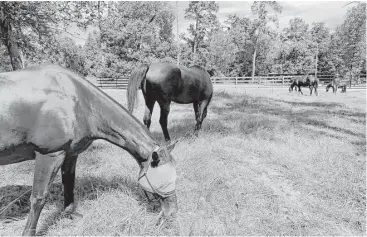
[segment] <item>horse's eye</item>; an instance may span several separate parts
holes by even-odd
[[[158,166],[159,162],[160,162],[159,157],[157,152],[153,152],[152,157],[153,161],[151,162],[151,166],[154,168]]]

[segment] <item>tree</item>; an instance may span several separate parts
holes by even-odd
[[[210,68],[214,68],[217,73],[224,75],[231,75],[230,70],[234,63],[237,49],[236,45],[232,41],[231,36],[228,32],[224,31],[220,31],[212,36],[210,43],[209,50]]]
[[[55,3],[51,2],[0,2],[0,28],[2,43],[6,46],[13,70],[16,70],[24,67],[24,57],[23,53],[25,49],[35,47],[34,43],[41,43],[54,33],[55,27],[53,26],[59,23],[57,19],[58,13]]]
[[[246,75],[252,71],[250,71],[252,60],[252,52],[248,49],[252,47],[252,39],[251,37],[254,31],[254,26],[252,21],[248,18],[241,18],[236,15],[229,15],[227,20],[224,22],[228,25],[228,31],[230,39],[231,37],[231,42],[236,46],[235,55],[235,61],[232,69],[238,76]]]
[[[332,55],[331,61],[332,60],[336,71],[343,75],[348,74],[351,82],[355,75],[360,73],[365,63],[366,55],[366,3],[361,3],[353,7],[348,10],[346,18],[341,26],[337,27],[335,32],[331,38],[330,51]]]
[[[315,22],[317,23],[313,23],[313,27],[312,27],[310,32],[311,36],[311,39],[316,49],[315,56],[315,76],[317,76],[319,58],[319,54],[322,53],[326,52],[328,48],[330,37],[329,30],[325,25],[324,23],[320,22]]]
[[[300,74],[309,73],[313,69],[314,55],[310,34],[308,29],[309,27],[303,19],[297,17],[290,20],[289,26],[283,30],[281,38],[283,43],[282,45],[283,49],[283,56],[285,57],[284,66],[287,69],[283,72]]]
[[[259,48],[260,42],[261,44],[262,37],[266,35],[274,38],[275,36],[274,31],[268,23],[274,23],[275,28],[278,29],[278,14],[280,14],[283,8],[277,2],[273,1],[260,1],[262,2],[255,1],[251,7],[252,12],[256,17],[254,21],[254,30],[252,39],[253,45],[252,70],[252,80],[254,81],[255,72],[256,68],[256,59]],[[269,10],[273,12],[269,13]]]
[[[190,36],[185,39],[191,47],[194,56],[193,60],[197,63],[200,59],[199,55],[196,55],[200,48],[205,48],[204,42],[206,39],[208,43],[209,42],[211,34],[219,28],[219,23],[217,19],[216,13],[217,13],[219,9],[219,5],[217,3],[210,1],[191,1],[188,7],[185,11],[185,19],[191,20],[195,21],[195,24],[190,24],[188,31]]]
[[[64,32],[67,26],[72,22],[87,22],[83,19],[87,16],[82,14],[79,10],[87,2],[79,2],[75,3],[71,2],[4,2],[4,1],[0,3],[0,23],[1,41],[6,46],[13,70],[16,70],[22,68],[26,65],[25,58],[35,57],[39,52],[49,48],[54,40],[54,36]]]
[[[89,36],[84,49],[87,56],[87,66],[92,74],[96,76],[111,77],[116,77],[128,75],[136,63],[148,63],[158,59],[166,61],[173,61],[176,56],[176,48],[173,43],[172,27],[173,27],[174,14],[172,10],[166,2],[110,2],[104,10],[99,22],[99,29]]]

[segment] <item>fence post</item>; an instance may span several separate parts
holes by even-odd
[[[235,85],[237,85],[237,82],[238,78],[236,76],[235,81]]]
[[[284,76],[282,76],[282,85],[284,88]]]

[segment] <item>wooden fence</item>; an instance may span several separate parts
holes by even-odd
[[[244,86],[264,88],[283,87],[288,87],[291,81],[296,78],[300,78],[303,76],[255,76],[254,80],[252,80],[252,77],[213,77],[211,78],[214,85],[240,85]],[[129,77],[125,77],[121,78],[98,78],[98,87],[106,89],[126,89],[128,83]],[[366,88],[366,74],[358,76],[358,80],[353,80],[351,86],[349,81],[345,81],[350,88],[361,89]],[[324,86],[332,81],[334,77],[333,75],[318,75],[320,82],[320,86]]]

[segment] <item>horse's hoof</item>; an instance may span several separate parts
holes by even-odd
[[[64,216],[71,219],[79,219],[83,218],[83,215],[77,212],[76,209],[76,205],[74,204],[72,204],[65,208],[65,209],[63,213],[63,217]]]
[[[22,236],[35,236],[36,234],[36,230],[35,229],[31,229],[29,230],[24,230],[24,233],[23,231]]]
[[[78,220],[83,218],[83,215],[77,212],[64,212],[63,215],[65,217],[72,220]]]

